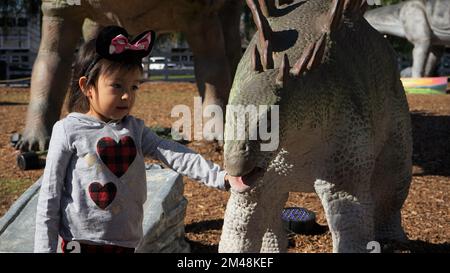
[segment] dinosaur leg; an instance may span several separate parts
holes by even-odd
[[[429,53],[431,43],[432,31],[428,23],[426,12],[423,4],[418,1],[412,1],[406,3],[401,10],[399,16],[404,28],[406,38],[414,45],[413,56],[412,77],[423,77],[425,74],[426,61]]]
[[[401,209],[407,196],[411,180],[412,158],[411,145],[411,137],[409,133],[402,134],[400,128],[394,132],[377,158],[374,171],[372,178],[372,188],[375,207],[374,213],[375,221],[375,240],[381,243],[385,243],[393,241],[398,241],[403,242],[407,240],[406,236],[401,225]],[[405,120],[401,126],[408,126]],[[402,124],[400,120],[397,124]]]
[[[334,183],[322,180],[317,180],[314,184],[315,189],[321,201],[324,208],[326,217],[333,241],[333,252],[345,253],[360,252],[367,252],[366,248],[368,243],[373,240],[373,206],[369,186],[369,180],[361,177],[360,182],[362,186],[353,193],[343,189],[339,189],[339,183]]]
[[[263,236],[262,240],[262,244],[260,252],[264,253],[283,252],[287,252],[287,235],[285,230],[282,224],[281,217],[281,213],[284,206],[289,196],[288,192],[269,191],[267,192],[270,196],[264,197],[269,199],[263,199],[266,200],[271,200],[275,202],[268,202],[262,213],[264,214],[265,218],[265,223],[267,223],[267,228]],[[271,196],[274,194],[278,196]]]
[[[281,212],[288,197],[288,193],[272,186],[276,186],[273,180],[270,187],[256,188],[249,192],[243,194],[232,191],[230,198],[227,204],[219,247],[219,252],[223,253],[232,252],[284,252],[287,248],[287,238],[286,233],[283,229],[281,219]]]
[[[425,70],[425,76],[436,76],[438,71],[437,72],[437,67],[442,56],[445,50],[445,47],[439,46],[432,46],[430,52],[428,56],[426,65]]]
[[[42,7],[43,13],[41,42],[37,58],[34,64],[32,74],[30,103],[27,112],[26,123],[22,139],[15,147],[22,150],[44,150],[47,148],[53,125],[59,118],[62,106],[68,87],[73,56],[75,48],[81,33],[82,18],[79,13],[71,12],[70,7],[66,7],[64,12],[60,13],[52,7],[53,2],[43,2]],[[59,15],[64,13],[64,17]]]
[[[193,52],[195,60],[195,73],[198,89],[203,101],[203,110],[207,107],[216,105],[220,107],[224,114],[226,104],[230,90],[231,84],[229,65],[226,55],[222,26],[217,15],[208,15],[199,16],[197,20],[192,21],[185,33],[190,46]],[[224,132],[217,132],[212,136],[206,136],[211,138],[220,139]],[[202,117],[194,117],[197,122],[201,121]]]
[[[231,1],[226,1],[224,8],[221,11],[219,15],[224,35],[225,49],[229,64],[229,69],[231,78],[231,82],[233,82],[235,72],[242,55],[240,32],[240,16],[241,14],[243,1],[235,0]]]

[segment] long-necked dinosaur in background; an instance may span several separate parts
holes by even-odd
[[[446,0],[429,0],[427,1],[415,0],[398,3],[394,5],[377,8],[366,12],[365,15],[366,20],[379,32],[408,39],[414,45],[413,54],[413,67],[409,76],[407,72],[401,74],[404,76],[421,77],[428,76],[433,76],[436,70],[436,66],[444,51],[446,46],[450,46],[450,1]]]
[[[177,31],[184,33],[195,57],[195,74],[199,91],[205,106],[215,104],[224,107],[226,103],[236,67],[241,55],[239,26],[242,0],[167,0],[163,1],[151,0],[81,0],[79,5],[69,4],[67,0],[42,0],[42,38],[37,58],[33,67],[31,86],[31,97],[23,136],[16,147],[22,150],[44,150],[48,143],[53,125],[59,118],[69,81],[74,52],[82,34],[86,40],[92,38],[100,27],[113,24],[123,26],[133,35],[148,29],[152,29],[158,32]]]

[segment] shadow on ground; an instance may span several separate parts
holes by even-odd
[[[422,112],[412,112],[411,115],[412,123],[413,145],[413,164],[419,166],[423,169],[423,172],[419,174],[414,174],[419,176],[429,175],[450,176],[450,116],[432,116]]]
[[[411,240],[405,243],[395,243],[386,248],[386,245],[383,249],[383,252],[392,253],[400,252],[413,253],[450,253],[450,243],[447,242],[443,243],[433,243],[427,242],[420,240]]]
[[[223,219],[218,219],[214,220],[210,220],[197,222],[189,224],[185,226],[185,233],[201,233],[210,230],[221,230],[223,226]],[[218,244],[213,244],[209,245],[194,241],[192,241],[186,238],[187,242],[190,244],[192,253],[218,253]],[[316,223],[311,229],[306,232],[300,233],[303,235],[322,235],[328,231],[328,226]],[[295,242],[293,237],[297,234],[287,230],[288,234],[288,247],[295,246]]]
[[[217,219],[213,220],[209,220],[196,222],[189,224],[185,226],[185,233],[192,233],[197,234],[202,233],[209,230],[221,230],[223,226],[223,219]],[[196,241],[192,241],[187,238],[186,237],[186,241],[190,244],[192,253],[218,253],[218,244],[204,244],[200,242]]]
[[[11,105],[9,106],[13,105],[11,106],[22,105],[28,105],[28,103],[14,102],[8,102],[0,101],[0,106],[6,106]]]

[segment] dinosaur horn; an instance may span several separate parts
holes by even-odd
[[[302,74],[306,69],[308,63],[313,53],[316,43],[311,43],[303,53],[302,55],[294,65],[291,71],[291,74],[295,75],[293,76],[298,76]]]
[[[343,17],[344,8],[344,1],[342,0],[333,0],[332,5],[332,6],[329,17],[329,30],[330,32],[337,29],[342,21]],[[345,4],[350,5],[355,2],[357,1],[353,0],[345,0]]]
[[[273,15],[276,9],[275,0],[258,0],[262,12],[265,17],[269,17]]]
[[[264,69],[268,69],[273,68],[273,60],[271,47],[271,43],[272,31],[266,17],[262,13],[260,6],[255,3],[255,0],[246,0],[247,4],[250,9],[252,13],[254,22],[257,27],[259,34],[259,45],[263,52],[263,57],[262,62]]]
[[[367,1],[363,0],[359,8],[361,13],[362,14],[363,14],[367,11],[368,5]]]
[[[367,8],[367,0],[344,0],[344,5],[343,10],[344,8],[344,13],[352,15],[358,15],[364,14]]]
[[[325,33],[323,33],[318,41],[315,45],[314,51],[310,60],[307,66],[308,70],[310,70],[318,65],[321,61],[325,51],[326,39],[327,34]]]
[[[282,61],[280,65],[278,74],[276,79],[276,83],[279,85],[283,86],[285,83],[290,74],[290,67],[289,60],[287,54],[284,54]]]
[[[345,0],[344,7],[344,11],[347,12],[352,12],[357,9],[359,9],[360,1],[358,0],[357,1],[353,0]],[[362,1],[365,2],[366,2],[366,0]]]
[[[266,40],[264,44],[263,55],[262,62],[264,69],[270,69],[274,68],[273,53],[271,44],[269,40]]]
[[[251,57],[252,65],[253,70],[257,72],[263,72],[263,67],[261,63],[260,54],[259,52],[256,44],[254,44],[252,53]]]
[[[330,32],[337,29],[341,24],[346,13],[349,16],[353,16],[358,15],[358,16],[364,13],[367,7],[367,0],[333,0],[331,9],[329,17],[329,30]]]
[[[311,43],[304,51],[302,55],[294,65],[290,72],[294,76],[299,76],[307,70],[310,70],[319,65],[323,57],[325,50],[327,33],[323,33],[317,42]]]

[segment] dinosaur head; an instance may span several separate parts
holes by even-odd
[[[237,77],[231,91],[226,113],[224,157],[225,168],[230,175],[237,177],[239,182],[245,185],[253,184],[264,171],[271,156],[278,149],[279,139],[279,110],[278,103],[280,98],[278,93],[283,85],[273,79],[277,77],[272,54],[271,31],[267,18],[261,13],[268,8],[261,6],[254,1],[246,1],[252,11],[253,17],[259,33],[257,41],[253,41],[240,63],[251,63],[252,71],[242,71],[242,66],[238,67]]]
[[[273,32],[267,18],[277,13],[274,1],[254,0],[247,0],[247,4],[252,12],[253,17],[257,30],[238,67],[230,95],[226,113],[224,156],[224,167],[230,175],[234,177],[234,182],[244,188],[255,183],[264,174],[271,162],[279,151],[279,145],[284,133],[288,131],[287,121],[290,109],[296,106],[288,101],[294,91],[302,90],[301,83],[310,71],[322,65],[330,38],[330,33],[340,29],[344,21],[344,14],[350,16],[356,13],[360,14],[366,3],[362,0],[334,0],[330,2],[330,9],[320,14],[317,19],[319,27],[308,35],[309,39],[297,39],[297,45],[286,49],[280,49],[280,41],[275,40],[283,36],[283,31]],[[291,68],[288,57],[296,59]],[[279,19],[278,28],[287,24]],[[272,23],[278,20],[271,18]],[[299,52],[295,50],[299,48],[303,49]]]
[[[278,95],[279,89],[270,79],[270,72],[258,74],[243,85],[236,86],[237,90],[233,92],[234,95],[230,98],[226,114],[225,135],[224,156],[225,166],[229,174],[233,176],[244,176],[250,174],[256,170],[264,169],[267,162],[272,153],[278,149],[279,139],[279,108],[278,103],[279,99]]]

